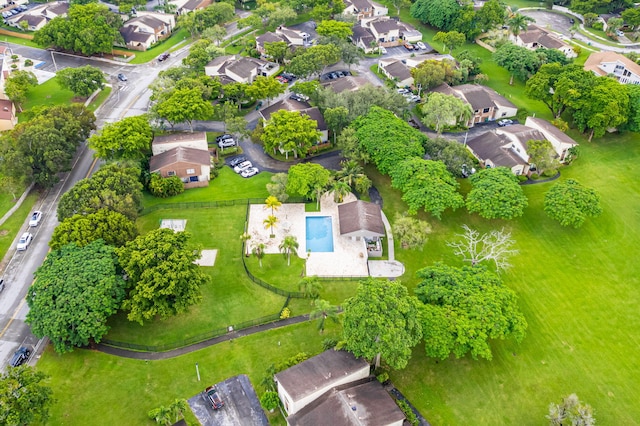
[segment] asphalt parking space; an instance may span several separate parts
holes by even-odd
[[[563,15],[542,10],[522,10],[519,12],[534,19],[535,19],[535,24],[541,27],[555,31],[569,37],[572,24],[569,18]]]

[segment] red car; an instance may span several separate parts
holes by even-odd
[[[205,390],[206,398],[211,404],[214,410],[218,410],[224,406],[224,403],[220,397],[218,393],[216,388],[214,386],[210,386]]]
[[[407,42],[404,45],[404,46],[406,49],[411,51],[415,49],[415,48],[411,43]]]

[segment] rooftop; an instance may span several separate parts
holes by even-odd
[[[152,173],[160,170],[163,168],[180,162],[203,165],[211,165],[211,159],[208,151],[191,148],[181,147],[177,147],[172,149],[151,157],[149,163],[150,170]]]
[[[467,145],[477,157],[483,160],[490,160],[496,166],[501,166],[511,168],[518,165],[525,165],[528,163],[508,149],[503,146],[510,144],[510,140],[504,135],[499,135],[493,131],[491,131],[480,135],[468,141]]]
[[[600,75],[606,75],[606,72],[599,67],[603,63],[619,63],[625,66],[625,68],[640,77],[640,65],[639,65],[622,54],[610,51],[593,52],[587,59],[584,65],[585,70],[592,71]]]
[[[366,231],[374,236],[385,236],[385,230],[382,218],[381,209],[379,205],[359,200],[349,203],[338,205],[339,213],[340,235],[348,234],[360,231]]]
[[[188,141],[198,141],[202,140],[206,141],[206,132],[195,132],[191,133],[176,133],[158,136],[155,136],[152,143],[154,145],[159,145],[169,143],[181,142]]]

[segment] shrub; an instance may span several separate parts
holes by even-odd
[[[290,309],[288,307],[284,307],[286,308],[283,308],[280,315],[280,319],[286,319],[290,317],[291,313]]]
[[[524,182],[528,180],[528,177],[525,175],[519,175],[517,176],[519,181],[520,182]]]
[[[325,350],[334,349],[338,343],[338,340],[334,338],[325,338],[322,342],[323,350]]]
[[[400,242],[403,249],[417,249],[422,250],[422,248],[428,239],[428,235],[431,231],[430,225],[425,221],[419,220],[413,217],[396,213],[394,220],[393,231]]]
[[[28,67],[33,65],[33,61],[29,59],[26,59],[23,66]]]
[[[603,23],[601,22],[595,22],[592,24],[592,28],[596,30],[603,30]]]
[[[415,426],[419,424],[417,417],[407,402],[403,400],[397,400],[396,402],[399,407],[403,412],[407,420],[410,424]]]
[[[152,195],[161,198],[166,198],[177,195],[184,192],[184,186],[182,181],[178,176],[174,176],[163,178],[155,172],[151,177],[148,188]]]
[[[261,405],[267,410],[271,412],[277,408],[280,404],[280,400],[278,394],[275,392],[265,392],[260,399]]]
[[[389,375],[387,372],[383,372],[377,375],[377,380],[382,384],[383,384],[389,380]]]
[[[538,180],[540,177],[538,173],[531,173],[530,178],[530,179],[534,180]]]

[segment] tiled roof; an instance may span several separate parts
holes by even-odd
[[[149,163],[150,170],[152,173],[160,170],[173,164],[181,162],[202,165],[211,165],[211,159],[208,151],[190,148],[181,147],[177,147],[172,149],[151,157]]]
[[[625,68],[640,77],[640,65],[639,65],[622,54],[610,51],[601,51],[599,52],[594,52],[589,56],[584,65],[585,70],[594,71],[600,75],[606,75],[606,72],[599,67],[601,63],[619,63],[625,66]]]
[[[381,209],[379,205],[359,200],[353,202],[342,204],[338,206],[340,231],[340,235],[348,234],[359,231],[366,231],[372,233],[372,236],[385,236],[385,228],[382,220]]]
[[[551,123],[546,120],[530,116],[526,120],[525,125],[530,122],[540,127],[542,131],[550,134],[556,139],[564,143],[573,145],[577,145],[577,142],[570,137],[555,126]]]
[[[477,157],[484,161],[489,159],[495,166],[499,166],[511,168],[518,165],[526,165],[527,163],[517,155],[511,152],[511,149],[504,145],[510,146],[510,140],[504,135],[498,135],[493,131],[489,131],[478,136],[468,141],[467,145]]]

